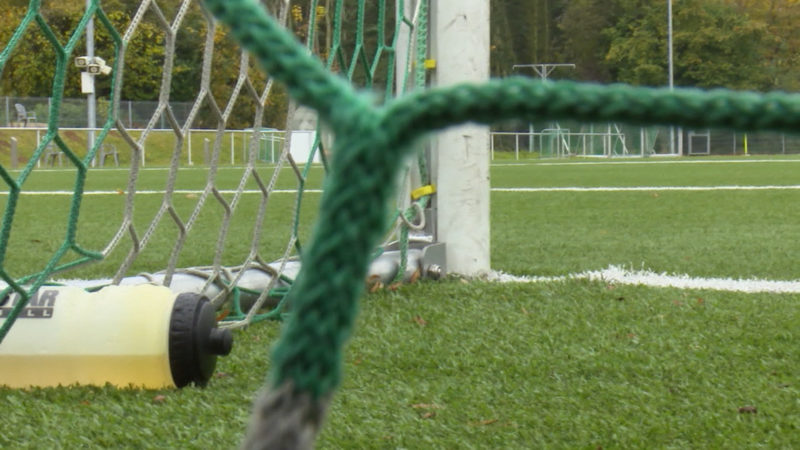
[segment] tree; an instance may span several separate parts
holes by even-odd
[[[564,62],[574,63],[576,67],[575,74],[577,79],[600,82],[612,82],[612,70],[605,60],[611,43],[608,29],[613,27],[621,13],[617,4],[606,0],[575,0],[568,3],[563,13],[558,20],[559,37],[558,48]]]
[[[556,46],[559,30],[557,24],[557,19],[568,2],[564,0],[493,0],[492,19],[492,75],[503,76],[509,74],[514,64],[542,63],[561,62]]]
[[[47,97],[52,95],[56,60],[55,48],[41,28],[34,21],[27,29],[13,51],[6,65],[0,85],[5,93],[20,96]],[[157,84],[152,80],[158,80],[160,72],[153,62],[164,56],[158,31],[144,22],[140,30],[130,42],[126,54],[126,73],[122,96],[129,99],[140,99],[151,96],[157,91]],[[41,10],[42,16],[61,46],[66,45],[84,12],[84,5],[72,2],[64,2]],[[83,38],[78,43],[66,63],[66,81],[63,87],[64,97],[81,97],[80,86],[80,70],[74,66],[72,58],[86,54],[86,44]],[[8,8],[1,12],[4,16],[0,26],[0,42],[6,43],[24,16],[28,8]],[[109,64],[113,63],[114,45],[110,33],[96,20],[95,54],[105,59]],[[107,13],[116,30],[123,30],[131,18],[126,12],[113,10]],[[109,95],[111,79],[99,75],[96,79],[96,89],[99,96]]]
[[[766,82],[759,69],[761,43],[764,38],[764,29],[736,11],[731,5],[721,1],[686,0],[675,4],[673,9],[675,69],[675,84],[708,88],[721,86],[738,89],[764,89]],[[637,0],[617,0],[622,15],[615,25],[606,31],[610,39],[610,48],[605,58],[615,80],[640,85],[667,85],[667,20],[666,3]]]
[[[731,0],[730,3],[735,6],[739,14],[744,15],[765,28],[766,35],[762,42],[761,52],[763,56],[761,68],[767,79],[768,88],[773,89],[800,90],[800,80],[797,75],[800,70],[800,30],[797,26],[800,21],[800,0]]]

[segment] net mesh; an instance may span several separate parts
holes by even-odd
[[[232,327],[284,316],[285,299],[300,268],[300,257],[318,202],[319,191],[329,165],[330,138],[313,111],[289,105],[287,133],[277,133],[265,126],[265,117],[284,107],[283,94],[230,37],[228,31],[197,1],[142,1],[129,11],[116,5],[106,10],[101,0],[92,0],[72,27],[55,29],[49,24],[51,4],[32,0],[0,55],[0,75],[43,37],[54,56],[48,117],[35,138],[24,139],[19,154],[26,161],[20,171],[12,171],[13,164],[0,166],[7,191],[0,241],[0,277],[6,284],[4,297],[14,290],[22,295],[0,327],[0,340],[7,334],[33,292],[58,277],[80,277],[63,282],[95,289],[107,284],[161,283],[179,292],[204,292],[220,310],[221,326]],[[424,3],[406,15],[403,3],[359,1],[355,8],[342,1],[269,2],[278,22],[324,63],[325,69],[370,92],[371,101],[381,103],[425,83],[424,61],[427,44]],[[67,129],[61,123],[64,94],[80,75],[72,60],[85,54],[87,28],[97,27],[95,51],[111,69],[107,77],[95,75],[96,85],[108,87],[97,96],[102,123],[93,132],[93,146],[88,131]],[[410,202],[400,195],[389,221],[397,225],[372,255],[373,259],[391,249],[390,268],[380,273],[378,283],[398,281],[408,276],[409,247],[430,193]],[[124,86],[145,84],[138,78],[143,40],[148,42],[160,75],[156,86],[157,102],[142,128],[131,128],[130,111],[122,109]],[[181,39],[199,38],[197,82],[189,110],[176,115],[173,99],[184,91]],[[407,164],[407,190],[429,183],[423,156],[417,164]],[[28,211],[54,209],[45,229],[26,230]],[[107,153],[128,166],[111,180],[95,166],[108,161]],[[25,249],[46,235],[51,253],[32,254]],[[56,174],[44,170],[57,164],[66,166]],[[50,196],[52,201],[31,198],[31,194]],[[87,185],[115,186],[100,191]],[[269,142],[269,157],[265,155],[264,142]]]

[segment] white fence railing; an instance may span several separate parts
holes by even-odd
[[[705,155],[749,155],[754,154],[767,155],[800,154],[800,136],[780,133],[761,132],[757,133],[743,133],[726,130],[692,130],[664,127],[636,127],[616,124],[594,125],[571,124],[567,126],[555,124],[538,130],[531,128],[527,131],[495,131],[491,133],[491,158],[516,159],[572,157],[623,157]]]
[[[47,127],[33,125],[22,127],[0,127],[0,147],[9,148],[11,168],[15,168],[20,162],[24,163],[34,150],[40,146],[47,133]],[[243,164],[247,162],[250,148],[250,143],[255,133],[251,128],[244,130],[225,130],[220,141],[220,163]],[[183,150],[187,165],[207,164],[216,136],[216,130],[194,129],[188,131],[183,142]],[[141,143],[141,163],[145,166],[156,152],[163,159],[165,154],[170,154],[174,149],[176,137],[172,130],[149,130]],[[286,134],[284,130],[262,129],[259,133],[259,141],[256,156],[259,161],[268,162],[275,162],[283,149]],[[59,128],[59,134],[76,153],[88,152],[90,144],[101,129],[75,128]],[[293,142],[290,150],[297,161],[304,162],[314,142],[313,132],[305,131],[295,131],[290,134],[298,136]],[[92,161],[102,165],[104,154],[112,155],[117,164],[119,155],[127,145],[117,132],[112,130],[104,141],[104,145],[98,153],[100,160]],[[52,141],[41,157],[37,162],[37,166],[63,164],[63,156]],[[145,130],[141,129],[127,129],[128,134],[138,143]]]

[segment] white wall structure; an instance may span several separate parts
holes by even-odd
[[[316,131],[304,130],[291,130],[290,145],[290,152],[294,160],[299,164],[305,164],[308,160],[310,154],[313,149],[313,145],[316,138]],[[321,159],[318,151],[314,156],[313,162],[320,163]]]
[[[447,272],[470,276],[482,275],[490,270],[489,177],[490,147],[489,128],[484,126],[466,125],[447,130],[439,134],[433,145],[431,162],[436,190],[437,226],[437,241],[447,243]],[[446,86],[464,82],[483,82],[489,79],[490,7],[488,0],[433,0],[431,6],[431,58],[437,62],[432,82],[437,86]]]

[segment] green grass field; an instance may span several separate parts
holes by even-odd
[[[580,279],[524,284],[448,279],[438,282],[424,282],[364,296],[355,333],[346,355],[344,383],[336,395],[318,446],[331,448],[800,448],[800,351],[796,344],[800,314],[796,294],[755,294],[626,285]],[[492,268],[517,275],[561,276],[615,265],[699,277],[800,280],[795,260],[799,253],[797,201],[800,189],[775,188],[800,185],[800,159],[705,159],[610,161],[551,161],[499,164],[492,166]],[[220,360],[209,387],[153,391],[79,387],[20,390],[0,389],[0,399],[7,407],[0,448],[236,448],[246,428],[251,402],[263,384],[269,365],[269,348],[281,329],[278,323],[263,323],[236,332],[233,354]],[[52,195],[22,196],[7,265],[20,274],[36,270],[62,240],[68,197]],[[121,217],[122,196],[113,191],[125,188],[125,171],[99,170],[91,174],[86,191],[111,191],[85,197],[79,231],[80,241],[93,250],[103,246]],[[219,219],[218,207],[211,203],[182,259],[182,265],[207,264]],[[277,194],[270,205],[263,250],[266,255],[286,244],[292,196]],[[158,233],[161,244],[148,249],[133,270],[161,270],[175,232],[165,225]],[[70,189],[75,177],[66,171],[35,171],[26,189],[45,191]],[[247,196],[234,216],[234,228],[249,241],[256,196]],[[158,195],[142,195],[136,202],[136,227],[145,227],[161,200]],[[125,251],[124,247],[106,262],[63,275],[86,277],[108,276]],[[201,168],[181,172],[178,182],[182,189],[202,189],[205,173]],[[164,189],[164,170],[143,171],[138,189]],[[241,169],[229,168],[218,173],[219,188],[235,188]],[[312,220],[319,194],[308,194],[303,213],[305,222]],[[229,238],[225,255],[234,263],[246,249]],[[181,214],[188,214],[195,199],[188,193],[175,202]],[[277,184],[290,190],[296,184],[287,171]],[[565,188],[643,188],[634,190],[546,190]],[[321,172],[312,172],[309,187],[320,187]],[[769,189],[735,189],[731,186],[774,186]]]

